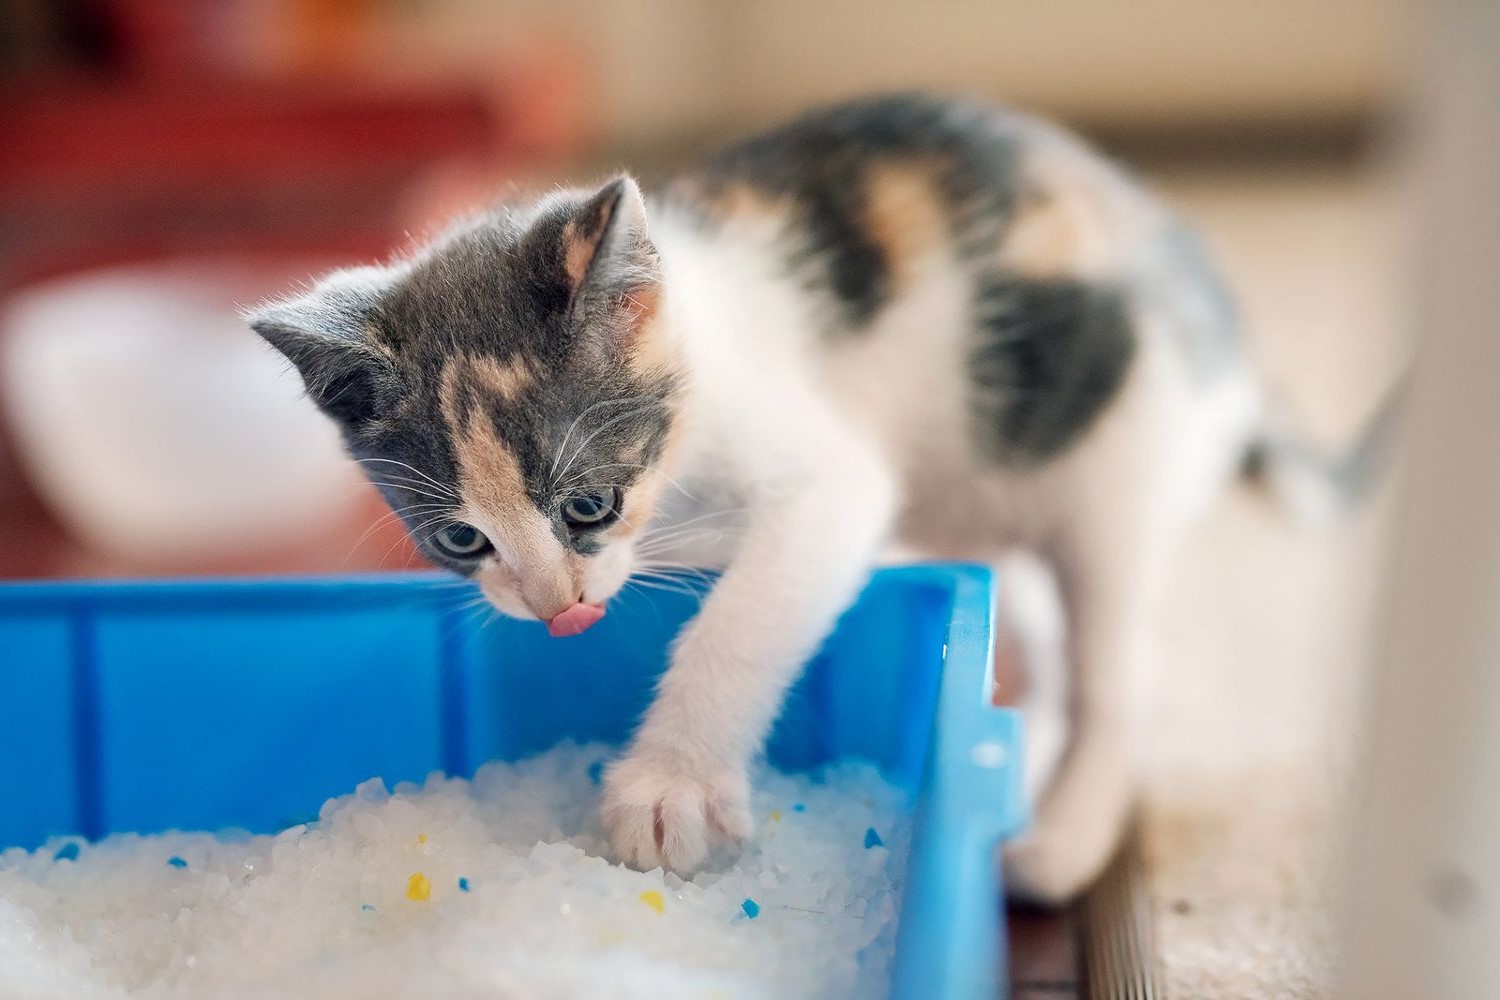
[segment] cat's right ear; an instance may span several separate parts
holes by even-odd
[[[246,314],[250,326],[295,366],[311,399],[325,413],[346,426],[357,426],[378,417],[395,375],[388,359],[373,345],[370,333],[370,314],[374,304],[369,295],[350,295],[349,290],[324,283],[304,295],[263,305]]]

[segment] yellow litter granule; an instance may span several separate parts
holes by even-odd
[[[416,872],[409,877],[406,892],[407,898],[414,901],[424,902],[430,900],[431,884],[427,876],[421,872]]]

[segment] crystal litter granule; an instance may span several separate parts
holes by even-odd
[[[407,898],[413,901],[424,902],[430,900],[431,890],[431,883],[427,876],[420,872],[408,876],[406,891]]]
[[[469,995],[528,998],[879,997],[887,977],[908,834],[902,797],[866,765],[842,764],[811,780],[768,772],[758,775],[752,814],[762,818],[754,840],[742,851],[722,851],[690,882],[656,871],[641,874],[606,861],[598,820],[600,747],[564,746],[517,765],[486,765],[472,782],[436,776],[389,792],[376,780],[324,805],[317,821],[271,836],[123,835],[88,846],[59,838],[31,853],[15,849],[0,854],[0,996],[95,998],[422,996]],[[870,830],[879,830],[885,848],[865,848]]]

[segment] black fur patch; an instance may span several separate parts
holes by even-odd
[[[978,444],[992,459],[1009,464],[1033,464],[1058,455],[1087,431],[1117,392],[1133,358],[1136,342],[1123,297],[1117,290],[1069,279],[1029,279],[991,272],[979,279],[974,302],[975,342],[968,361],[972,381],[974,426]]]
[[[852,102],[812,113],[715,155],[705,164],[701,178],[711,193],[738,182],[777,196],[791,196],[802,231],[788,264],[812,291],[827,290],[840,306],[845,329],[866,326],[891,298],[892,263],[870,231],[867,209],[871,170],[883,164],[921,164],[931,171],[935,191],[949,213],[951,228],[962,249],[974,253],[987,244],[977,233],[981,223],[993,222],[992,233],[1008,218],[1017,194],[1015,142],[992,126],[994,111],[925,95],[900,95]]]

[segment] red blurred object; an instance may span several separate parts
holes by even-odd
[[[42,90],[27,88],[0,95],[9,111],[0,121],[0,219],[7,256],[0,264],[0,287],[82,268],[166,254],[214,250],[321,251],[367,257],[383,252],[399,237],[403,194],[426,173],[445,163],[493,164],[506,150],[504,118],[478,89],[459,88],[411,93],[373,93],[367,88],[205,81],[187,87],[180,81],[107,87],[78,83]]]
[[[472,88],[378,93],[367,87],[199,80],[187,86],[178,81],[107,87],[76,84],[5,95],[7,114],[0,122],[0,189],[22,186],[43,193],[76,192],[81,185],[172,187],[176,185],[240,183],[271,178],[396,171],[452,156],[483,158],[495,155],[499,128],[495,111],[478,91]]]

